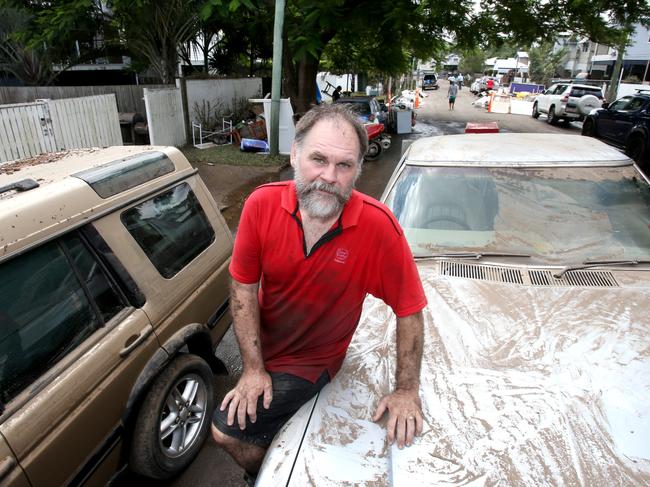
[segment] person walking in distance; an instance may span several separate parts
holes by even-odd
[[[340,85],[336,87],[332,94],[332,102],[334,103],[339,99],[341,98],[341,94],[342,88]]]
[[[354,189],[367,147],[367,132],[355,114],[344,104],[324,104],[311,109],[298,121],[291,151],[294,180],[263,185],[255,189],[244,204],[230,265],[233,325],[242,356],[243,372],[235,388],[226,394],[213,416],[212,434],[215,441],[245,469],[249,481],[257,475],[265,454],[275,435],[291,416],[333,378],[340,368],[360,317],[365,296],[369,293],[381,299],[391,307],[397,318],[396,348],[397,358],[395,389],[379,400],[372,420],[377,421],[387,413],[387,438],[401,448],[412,443],[414,436],[421,434],[424,420],[418,390],[423,341],[423,310],[426,300],[413,258],[400,225],[386,206]]]
[[[454,106],[458,91],[458,87],[454,81],[451,81],[450,84],[448,91],[449,110],[454,110]]]

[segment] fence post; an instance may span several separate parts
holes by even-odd
[[[182,78],[176,78],[176,86],[180,89],[181,97],[181,104],[183,112],[183,116],[185,128],[185,135],[186,143],[190,140],[191,134],[191,127],[189,117],[189,113],[187,91],[187,85],[186,80],[183,76]]]

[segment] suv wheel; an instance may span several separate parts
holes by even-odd
[[[203,359],[195,355],[183,354],[174,358],[155,380],[144,400],[137,418],[130,450],[130,467],[138,473],[156,479],[166,479],[182,471],[196,456],[208,434],[214,401],[213,378],[211,369]]]
[[[559,119],[556,115],[555,112],[555,107],[551,106],[549,109],[547,117],[547,123],[554,125],[558,123]]]
[[[535,102],[532,109],[532,117],[536,119],[538,119],[540,115],[540,113],[538,110],[538,106],[537,102]]]
[[[643,137],[636,135],[631,138],[627,145],[626,150],[627,155],[631,158],[636,162],[640,164],[644,158],[645,148],[645,141]]]
[[[586,118],[583,123],[582,128],[581,134],[584,136],[595,137],[596,135],[596,128],[594,120],[591,118]]]

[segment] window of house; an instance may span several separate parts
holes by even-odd
[[[172,278],[214,241],[215,236],[214,231],[196,197],[187,183],[183,183],[124,212],[121,218],[123,223],[161,275],[166,278]]]
[[[50,242],[0,265],[0,402],[7,403],[100,328],[125,307],[122,297],[106,275],[101,265],[79,237],[75,234]]]

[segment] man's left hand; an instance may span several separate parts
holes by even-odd
[[[392,393],[383,397],[379,402],[376,413],[373,417],[373,421],[378,421],[386,411],[388,411],[387,432],[389,443],[391,444],[396,440],[399,448],[411,445],[415,436],[419,436],[423,428],[423,417],[421,407],[421,402],[417,390],[398,389]]]

